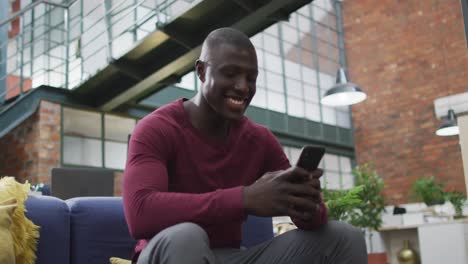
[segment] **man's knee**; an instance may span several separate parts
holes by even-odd
[[[181,223],[165,229],[158,234],[154,238],[167,245],[182,246],[184,249],[188,246],[199,246],[209,243],[208,237],[205,231],[199,225],[189,222]]]
[[[331,221],[325,226],[327,235],[331,236],[335,238],[340,239],[354,243],[365,243],[364,236],[363,232],[359,229],[347,223],[338,221]]]
[[[212,263],[212,258],[209,247],[209,240],[205,231],[199,226],[193,223],[182,223],[170,227],[163,230],[151,239],[146,247],[141,253],[138,259],[138,264],[143,263]]]

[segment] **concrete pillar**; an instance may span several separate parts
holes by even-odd
[[[468,114],[466,115],[459,115],[457,119],[460,132],[459,136],[461,151],[463,163],[464,175],[465,180],[466,190],[468,190]]]

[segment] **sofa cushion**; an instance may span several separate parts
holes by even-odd
[[[117,257],[127,259],[131,258],[136,241],[130,236],[125,219],[121,197],[80,197],[67,200],[66,201],[70,209],[71,231],[71,256],[70,260],[71,264],[80,264],[85,263],[90,264],[97,263],[95,264],[109,263],[109,257]]]
[[[40,226],[40,235],[37,252],[37,257],[36,264],[43,264],[58,263],[65,264],[69,263],[70,239],[70,223],[69,210],[67,204],[62,200],[54,197],[46,196],[29,196],[25,203],[27,211],[26,216],[36,224]]]

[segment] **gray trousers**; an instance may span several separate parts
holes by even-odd
[[[163,230],[150,240],[148,244],[139,256],[137,264],[182,264],[186,263],[193,264],[237,264],[252,263],[259,264],[292,263],[323,264],[327,263],[334,264],[367,264],[367,255],[364,237],[361,231],[351,225],[341,222],[332,221],[317,230],[309,231],[296,229],[287,232],[270,240],[248,249],[237,249],[233,248],[219,249],[210,249],[208,237],[205,231],[198,225],[191,223],[181,223]]]

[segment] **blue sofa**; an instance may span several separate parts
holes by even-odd
[[[82,197],[63,200],[49,196],[29,196],[25,203],[28,218],[41,227],[37,255],[37,264],[103,264],[108,263],[111,256],[130,259],[136,241],[129,235],[123,212],[122,199],[118,197]],[[271,218],[266,218],[249,216],[243,227],[243,237],[242,246],[250,247],[273,237],[273,231]]]

